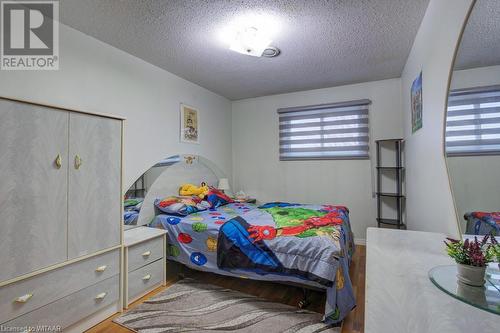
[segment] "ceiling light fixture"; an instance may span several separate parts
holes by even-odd
[[[228,22],[224,22],[219,31],[219,38],[222,43],[231,50],[239,53],[256,57],[269,57],[267,49],[277,49],[270,46],[273,38],[277,36],[281,29],[280,19],[276,15],[252,12],[248,12],[235,18]],[[278,52],[271,52],[275,56],[280,53]]]
[[[263,57],[269,57],[269,58],[278,56],[281,52],[277,47],[269,46],[263,51],[262,56]]]
[[[239,53],[257,57],[261,57],[265,49],[269,46],[272,41],[255,27],[248,27],[237,33],[235,38],[231,44],[229,48],[231,50]]]

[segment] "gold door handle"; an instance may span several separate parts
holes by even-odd
[[[151,274],[149,274],[145,275],[142,279],[143,281],[147,281],[151,279]]]
[[[142,254],[143,257],[147,257],[151,255],[151,251],[147,251],[143,253]]]
[[[95,297],[96,300],[100,300],[104,299],[107,294],[106,292],[103,292],[99,294]]]
[[[104,265],[97,267],[95,271],[98,272],[104,272],[106,270],[107,266],[108,265]]]
[[[26,294],[15,299],[15,302],[20,303],[25,303],[34,295],[30,293],[31,294]]]
[[[75,169],[79,169],[83,162],[81,157],[79,155],[75,155],[74,166],[75,164]]]
[[[60,169],[62,166],[62,159],[60,154],[58,154],[54,162],[57,169]]]

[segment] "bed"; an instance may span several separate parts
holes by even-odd
[[[310,205],[276,202],[258,206],[247,203],[231,203],[217,208],[197,212],[183,217],[170,214],[158,214],[153,219],[149,226],[168,230],[168,258],[194,269],[242,278],[293,283],[326,290],[327,297],[325,307],[324,321],[333,324],[340,323],[355,306],[355,301],[349,275],[349,266],[354,250],[353,239],[349,222],[349,213],[347,208],[341,206],[323,205]]]
[[[179,215],[168,210],[178,204],[166,205],[175,196],[179,196],[179,187],[183,184],[205,184],[214,186],[224,175],[214,162],[197,155],[176,155],[176,162],[161,169],[148,186],[137,216],[132,211],[130,218],[136,226],[145,225],[168,230],[169,245],[167,251],[168,258],[193,269],[241,278],[280,282],[309,288],[326,290],[327,297],[324,319],[327,323],[340,323],[355,306],[355,300],[348,272],[354,248],[347,207],[324,205],[306,205],[290,203],[271,203],[259,206],[247,203],[230,203],[221,206],[212,204],[198,212],[184,211]],[[190,200],[197,206],[203,204],[198,200]],[[209,194],[205,199],[211,201]]]
[[[466,222],[466,234],[479,235],[484,235],[492,233],[494,235],[500,235],[500,212],[480,212],[477,211],[473,212],[469,212],[464,215]]]

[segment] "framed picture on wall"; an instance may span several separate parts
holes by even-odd
[[[199,114],[198,110],[193,107],[183,104],[181,104],[180,127],[180,138],[181,142],[192,143],[199,144]]]
[[[414,133],[418,130],[423,126],[423,110],[422,87],[422,72],[420,72],[419,76],[413,81],[411,89],[411,113],[412,133]]]

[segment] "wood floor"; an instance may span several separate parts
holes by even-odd
[[[269,282],[240,279],[222,276],[210,273],[205,273],[189,270],[184,271],[187,276],[202,280],[205,282],[250,294],[278,302],[296,306],[301,299],[303,294],[301,288]],[[343,322],[342,333],[360,333],[364,331],[365,277],[366,247],[357,245],[355,254],[350,269],[350,274],[356,299],[357,306]],[[112,322],[112,320],[120,314],[111,317],[90,329],[86,333],[127,333],[134,332]],[[312,311],[323,313],[325,300],[325,294],[322,292],[317,292],[311,291],[310,298],[311,304],[306,308]],[[157,294],[176,282],[176,278],[177,274],[172,274],[168,277],[167,286],[158,288],[132,304],[130,308],[136,306],[145,300]]]

